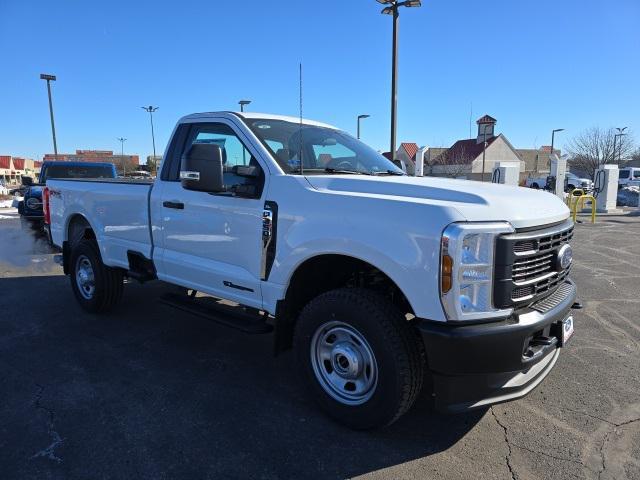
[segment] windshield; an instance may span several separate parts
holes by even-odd
[[[51,165],[47,167],[44,177],[39,180],[43,183],[48,179],[77,178],[114,178],[113,167],[104,165],[86,166]]]
[[[329,128],[274,119],[244,119],[248,126],[271,152],[278,163],[285,172],[294,174],[301,173],[301,159],[304,173],[348,173],[402,175],[402,171],[389,160],[368,146],[344,132]]]

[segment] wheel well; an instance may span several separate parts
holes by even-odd
[[[97,239],[94,232],[86,218],[80,214],[76,214],[70,219],[67,232],[67,240],[71,245],[82,239]]]
[[[367,288],[387,298],[404,314],[413,312],[410,304],[405,296],[393,280],[378,268],[362,260],[349,256],[333,254],[327,254],[314,257],[303,262],[296,270],[290,280],[284,300],[279,301],[276,317],[276,329],[275,348],[276,352],[290,348],[294,324],[300,312],[308,302],[322,293],[339,288],[350,287]]]

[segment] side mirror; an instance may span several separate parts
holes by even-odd
[[[222,149],[219,145],[207,143],[194,143],[190,148],[183,156],[181,162],[180,178],[182,187],[188,190],[203,191],[203,192],[216,193],[225,191],[223,180],[223,153]]]
[[[22,176],[21,179],[21,184],[24,186],[32,186],[33,184],[33,178],[28,176]]]

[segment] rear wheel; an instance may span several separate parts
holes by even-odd
[[[535,189],[539,189],[540,188],[537,182],[534,182],[531,186],[531,188]]]
[[[84,309],[91,313],[97,313],[109,311],[120,301],[123,291],[123,271],[103,265],[96,241],[84,239],[77,242],[73,247],[70,258],[70,278],[72,287],[77,300]]]
[[[422,343],[403,315],[386,299],[368,290],[354,288],[334,290],[320,295],[304,308],[297,323],[294,339],[295,356],[303,378],[313,396],[327,413],[340,422],[355,429],[367,429],[389,425],[409,410],[421,390],[424,374],[424,351]]]

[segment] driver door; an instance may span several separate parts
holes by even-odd
[[[179,181],[164,182],[161,197],[163,250],[162,254],[163,280],[257,308],[262,307],[260,267],[262,250],[262,219],[265,185],[265,168],[256,159],[257,155],[244,144],[230,122],[222,120],[217,122],[195,123],[190,125],[182,153],[187,152],[193,143],[215,143],[223,149],[224,183],[229,191],[218,194],[188,190],[184,189]],[[254,165],[260,169],[260,175],[256,178],[241,177],[233,173],[232,168],[237,165]]]

